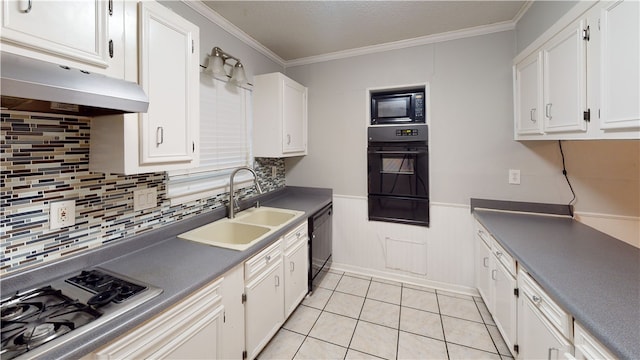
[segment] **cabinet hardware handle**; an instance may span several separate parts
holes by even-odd
[[[29,13],[32,9],[32,0],[28,0],[27,5],[27,9],[24,10],[20,10],[24,13]],[[23,3],[23,1],[20,2]]]
[[[537,122],[537,120],[535,116],[536,110],[536,108],[532,108],[530,111],[530,121],[535,122],[533,123]]]
[[[290,145],[291,143],[291,135],[289,134],[287,134],[287,145]]]
[[[275,286],[278,287],[280,286],[280,283],[279,276],[276,275],[275,278]]]
[[[163,128],[162,126],[158,126],[156,132],[156,146],[158,146],[161,144],[163,144],[163,132],[164,134]]]
[[[545,109],[545,115],[550,121],[552,118],[551,113],[551,109],[552,103],[547,103]]]
[[[109,54],[110,58],[113,58],[114,56],[114,49],[113,40],[109,40]]]
[[[498,280],[496,279],[497,269],[495,269],[491,271],[491,278],[494,280]]]
[[[113,0],[109,0],[108,8],[109,12],[109,15],[112,16],[113,14]]]
[[[495,254],[497,258],[501,258],[503,254],[503,253],[499,251],[498,250]]]
[[[536,295],[532,295],[532,300],[534,303],[534,304],[539,306],[541,303],[542,299]]]
[[[301,234],[299,231],[297,234],[296,232],[296,237],[299,238],[300,238]]]
[[[552,360],[551,355],[553,351],[556,351],[556,355],[555,359],[558,359],[559,351],[559,349],[555,348],[549,348],[548,351],[548,360]]]
[[[483,266],[487,268],[488,268],[488,263],[487,263],[489,258],[488,257],[484,257],[483,260]]]
[[[271,259],[271,256],[269,255],[266,256],[266,260],[268,263]]]
[[[292,260],[290,263],[290,272],[294,272],[295,268],[295,264]]]

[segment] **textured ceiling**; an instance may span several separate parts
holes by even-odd
[[[420,37],[481,26],[512,21],[526,2],[522,1],[202,1],[209,7],[257,41],[286,61]]]

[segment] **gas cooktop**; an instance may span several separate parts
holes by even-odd
[[[147,284],[97,268],[94,268],[55,281],[37,288],[21,291],[1,300],[1,340],[0,357],[4,360],[26,357],[35,357],[53,349],[78,336],[126,312],[160,294],[162,290]]]

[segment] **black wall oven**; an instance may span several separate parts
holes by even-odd
[[[429,192],[428,127],[424,125],[390,126],[373,126],[368,128],[368,206],[369,220],[409,224],[423,226],[429,226]]]

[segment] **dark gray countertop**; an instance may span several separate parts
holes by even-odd
[[[224,208],[202,215],[110,245],[67,259],[15,274],[4,276],[0,282],[2,294],[6,294],[36,286],[88,267],[97,266],[161,288],[165,291],[160,295],[103,325],[71,340],[47,353],[45,358],[56,359],[77,359],[95,350],[131,330],[215,279],[256,253],[332,201],[332,191],[328,189],[293,187],[283,189],[263,196],[261,203],[265,206],[304,211],[305,215],[295,223],[289,225],[244,251],[235,251],[178,239],[176,235],[224,217]]]
[[[640,250],[568,217],[548,216],[475,209],[474,215],[498,241],[504,246],[559,305],[613,353],[623,359],[640,359]]]

